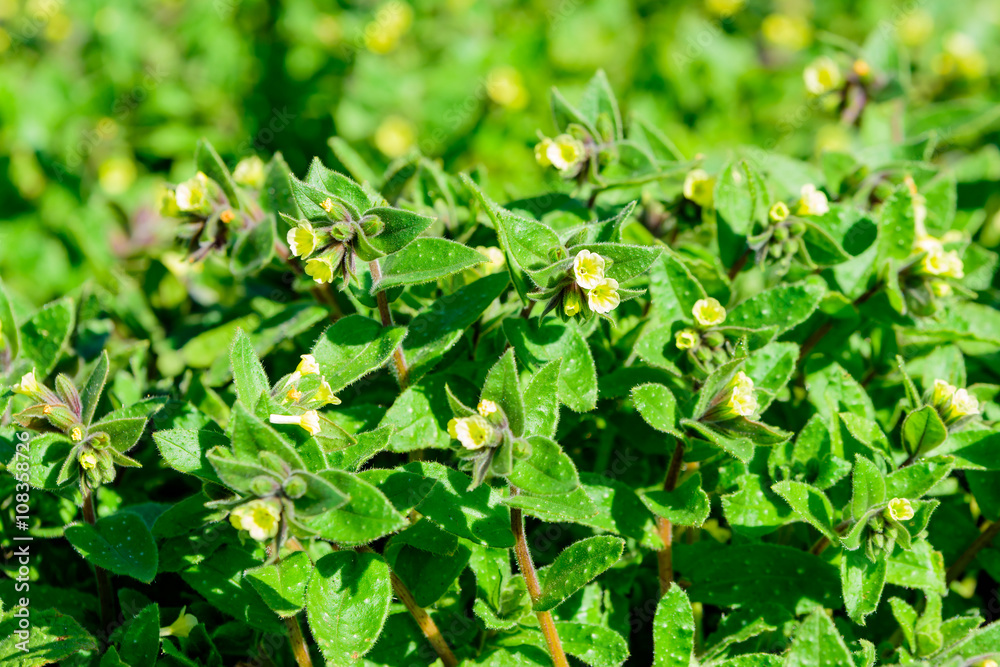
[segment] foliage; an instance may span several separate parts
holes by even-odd
[[[996,182],[994,112],[984,106],[951,104],[987,76],[970,50],[950,45],[932,65],[912,44],[912,10],[897,20],[898,36],[876,30],[859,47],[841,39],[803,72],[811,113],[836,117],[845,140],[805,161],[776,148],[724,147],[687,158],[693,140],[620,100],[603,69],[577,90],[552,89],[549,120],[519,161],[469,167],[432,148],[379,146],[389,165],[358,144],[348,122],[321,156],[245,155],[182,134],[192,158],[142,211],[164,238],[135,247],[121,266],[80,268],[95,277],[40,307],[30,305],[27,274],[0,283],[0,424],[5,554],[30,543],[30,561],[5,561],[0,657],[17,665],[415,664],[755,666],[988,665],[1000,655],[995,599],[1000,573],[1000,467],[996,223],[986,190]],[[384,56],[411,27],[411,6],[392,2],[378,11],[363,48]],[[795,51],[796,16],[773,12],[762,22],[769,49]],[[727,35],[752,18],[750,7],[707,3]],[[508,81],[491,102],[515,113],[519,88]],[[285,60],[289,74],[312,77],[306,53]],[[493,117],[476,135],[489,139],[501,122]],[[64,279],[38,276],[45,295]],[[299,35],[290,3],[284,29]],[[504,182],[506,164],[517,164],[519,175]],[[27,608],[32,632],[19,636]]]

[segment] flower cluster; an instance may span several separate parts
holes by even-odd
[[[484,398],[477,406],[477,414],[465,417],[451,419],[448,424],[449,435],[460,443],[466,450],[476,451],[488,446],[494,446],[499,443],[501,435],[499,428],[501,424],[499,407],[492,401]],[[492,415],[496,423],[489,421]]]
[[[615,279],[605,277],[606,260],[598,254],[584,249],[577,254],[573,262],[573,277],[576,285],[586,296],[587,307],[594,312],[604,314],[613,311],[620,303],[620,298],[618,292],[619,284]],[[573,288],[565,299],[563,306],[566,315],[572,317],[580,312],[582,305],[579,293]]]
[[[33,369],[24,375],[12,388],[14,393],[26,396],[37,403],[14,415],[16,421],[24,427],[37,430],[54,429],[68,437],[72,444],[72,449],[59,472],[59,483],[67,481],[78,469],[81,487],[93,489],[101,485],[113,482],[116,476],[115,464],[131,467],[140,467],[139,463],[113,447],[111,436],[97,424],[93,428],[84,423],[84,405],[79,392],[66,375],[59,375],[56,380],[55,391],[38,382]]]
[[[377,216],[369,214],[355,220],[352,212],[346,206],[330,197],[319,204],[328,217],[328,223],[315,226],[307,220],[289,220],[295,224],[287,233],[286,238],[291,254],[305,260],[304,272],[319,284],[331,283],[338,274],[342,275],[345,282],[355,275],[358,249],[367,245],[369,238],[379,235],[385,227]]]
[[[976,415],[980,414],[980,406],[978,400],[968,392],[967,388],[957,388],[944,380],[936,379],[932,388],[930,398],[930,403],[938,413],[946,426],[953,427],[963,424]]]
[[[293,415],[275,414],[269,415],[269,421],[273,424],[289,424],[299,426],[313,436],[318,435],[322,432],[321,419],[317,410],[327,405],[337,405],[342,403],[334,394],[329,384],[321,374],[321,370],[314,356],[306,353],[294,371],[277,382],[270,395],[276,402],[299,412]]]

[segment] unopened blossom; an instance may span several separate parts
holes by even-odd
[[[261,158],[255,156],[251,156],[240,161],[236,166],[233,172],[233,179],[237,184],[254,189],[259,190],[263,188],[265,181],[265,165]]]
[[[735,377],[732,390],[727,404],[736,414],[745,417],[750,417],[756,412],[758,405],[754,389],[754,384],[751,378],[741,371]]]

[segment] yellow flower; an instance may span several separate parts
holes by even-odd
[[[342,401],[335,395],[326,379],[322,380],[319,388],[313,396],[312,401],[318,401],[324,404],[339,405]]]
[[[925,253],[918,272],[939,277],[960,279],[964,277],[964,265],[961,259],[955,251],[930,250]]]
[[[951,424],[965,417],[980,414],[980,409],[978,401],[974,396],[970,395],[964,387],[956,390],[951,398],[950,404],[945,412],[944,417],[946,423]]]
[[[940,280],[936,280],[931,283],[931,289],[935,296],[941,298],[949,296],[954,292],[951,285],[944,281]]]
[[[40,392],[41,388],[39,384],[37,383],[34,370],[33,370],[23,375],[19,383],[17,383],[13,386],[12,390],[16,393],[33,397]]]
[[[317,236],[313,228],[309,222],[301,222],[297,226],[290,229],[287,234],[286,238],[292,255],[304,258],[309,256],[315,249],[317,245]]]
[[[707,207],[711,206],[713,202],[715,179],[709,176],[705,170],[701,169],[694,169],[687,174],[683,186],[683,193],[685,198],[697,204],[702,207]]]
[[[570,172],[582,162],[584,155],[584,146],[580,141],[568,134],[561,134],[547,144],[545,150],[545,154],[549,164],[564,173]]]
[[[261,158],[255,156],[251,156],[240,161],[236,166],[233,172],[233,179],[237,184],[257,190],[262,189],[265,183],[265,165]]]
[[[744,5],[746,0],[706,0],[705,4],[708,11],[716,16],[723,18],[731,16],[741,9]]]
[[[839,67],[834,60],[826,56],[821,56],[808,65],[802,73],[807,91],[813,95],[819,96],[838,89],[843,85],[844,79]]]
[[[750,417],[757,410],[758,404],[754,390],[754,385],[752,379],[741,370],[734,378],[732,391],[728,400],[727,405],[737,414],[744,417]]]
[[[676,345],[678,349],[684,350],[694,348],[700,343],[700,337],[698,332],[693,329],[687,328],[678,331],[675,335]]]
[[[693,307],[692,312],[694,318],[699,325],[703,327],[715,326],[721,324],[725,321],[727,314],[725,308],[721,305],[719,301],[712,297],[697,300]]]
[[[900,21],[897,30],[904,44],[911,47],[920,45],[927,41],[933,33],[934,27],[934,20],[932,15],[924,9],[917,9],[906,14]]]
[[[563,309],[566,316],[573,317],[580,313],[582,306],[582,301],[579,293],[575,290],[568,291],[563,301]]]
[[[951,401],[952,397],[956,391],[956,387],[945,381],[937,378],[934,382],[931,399],[931,403],[936,406],[943,406]]]
[[[195,176],[178,185],[175,190],[176,204],[182,212],[198,214],[205,214],[211,211],[210,190],[210,185],[207,175],[200,171]]]
[[[896,521],[908,521],[914,517],[914,511],[908,499],[904,498],[894,498],[889,501],[887,509],[888,517]]]
[[[574,259],[573,265],[574,277],[578,285],[585,289],[593,289],[603,281],[606,261],[602,256],[584,249],[579,252]]]
[[[198,624],[198,620],[194,615],[185,613],[186,607],[183,607],[178,617],[173,623],[168,626],[160,628],[159,633],[160,637],[174,636],[179,637],[188,637],[191,631]]]
[[[466,449],[475,450],[483,448],[495,435],[494,429],[486,419],[480,415],[475,415],[452,420],[449,424],[449,432],[453,438],[458,440]]]
[[[316,410],[309,410],[300,415],[287,415],[269,414],[269,420],[271,424],[290,424],[299,426],[314,436],[319,434],[321,431],[318,414]]]
[[[537,163],[542,167],[550,167],[552,164],[548,157],[548,151],[554,144],[553,140],[545,136],[534,148],[534,155]]]
[[[331,261],[328,257],[320,257],[318,258],[308,259],[304,268],[304,272],[308,275],[313,278],[316,283],[331,283],[334,278],[334,267]]]
[[[397,115],[392,115],[385,119],[376,130],[374,137],[374,142],[377,149],[389,158],[397,158],[406,154],[416,142],[416,131],[412,123],[407,119]]]
[[[393,50],[402,36],[409,30],[413,20],[413,10],[408,3],[398,0],[391,0],[378,9],[373,20],[366,26],[364,33],[365,46],[372,52],[378,54],[384,54]]]
[[[516,110],[522,109],[527,105],[529,97],[520,72],[512,66],[499,66],[492,69],[487,76],[486,87],[487,93],[491,100],[501,106]]]
[[[80,466],[86,471],[94,469],[98,463],[98,458],[92,451],[88,450],[81,453],[78,459]]]
[[[291,387],[286,393],[286,400],[293,403],[299,401],[304,394],[295,387]]]
[[[777,13],[768,15],[763,21],[761,27],[764,38],[772,44],[794,51],[802,50],[812,42],[812,29],[809,23],[804,17]]]
[[[975,79],[982,78],[988,71],[988,62],[976,43],[970,36],[963,33],[952,33],[945,38],[943,60],[944,65],[942,73],[947,74],[955,73],[967,79]]]
[[[797,212],[800,215],[825,215],[829,210],[829,206],[827,196],[812,184],[807,184],[802,186],[800,193],[801,197],[798,203]]]
[[[593,312],[604,314],[614,310],[620,303],[620,297],[617,292],[619,284],[615,279],[606,278],[587,293],[588,305]]]
[[[778,202],[771,206],[768,216],[771,221],[776,223],[784,221],[789,216],[790,212],[788,206],[783,202]]]
[[[239,506],[232,511],[229,518],[232,525],[239,530],[244,530],[248,532],[251,538],[257,541],[265,541],[274,537],[277,533],[280,525],[281,509],[281,503],[277,498],[253,499]]]
[[[70,433],[71,440],[74,442],[81,442],[83,439],[83,430],[79,427],[74,427]]]
[[[296,371],[301,376],[306,376],[320,373],[320,368],[314,356],[310,354],[305,354],[300,356],[301,360],[297,366]]]
[[[482,417],[486,417],[497,412],[498,408],[497,404],[491,400],[485,399],[480,401],[477,407],[477,411]]]

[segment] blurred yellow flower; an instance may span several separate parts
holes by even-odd
[[[306,376],[320,373],[320,368],[314,356],[310,354],[305,354],[300,356],[300,361],[295,371],[301,376]]]
[[[899,22],[897,29],[901,39],[905,45],[912,47],[920,45],[924,43],[930,38],[933,33],[934,27],[934,20],[932,15],[924,9],[916,9],[903,16]]]
[[[800,16],[776,13],[768,15],[763,21],[761,29],[765,39],[772,44],[789,50],[796,51],[803,49],[812,42],[812,27],[807,19]]]
[[[259,190],[264,187],[265,179],[265,165],[262,159],[256,155],[243,159],[238,162],[233,172],[233,179],[237,184],[254,189]]]
[[[487,94],[493,102],[516,111],[525,108],[529,100],[529,96],[524,84],[522,74],[512,66],[499,66],[492,69],[487,76],[486,83]]]
[[[314,28],[314,33],[318,41],[328,48],[335,46],[341,41],[343,34],[343,30],[339,21],[335,16],[328,14],[323,14],[315,21]]]
[[[483,417],[487,417],[491,414],[495,413],[499,410],[497,405],[493,400],[485,399],[480,401],[477,407],[478,413]]]
[[[945,76],[960,77],[971,80],[979,79],[986,75],[988,68],[988,62],[976,43],[971,37],[963,33],[951,33],[944,39],[944,51],[936,56],[933,62],[933,67],[938,74]]]
[[[700,338],[698,332],[693,329],[687,328],[678,331],[675,335],[675,339],[677,348],[683,350],[691,349],[698,345]]]
[[[573,171],[585,157],[585,149],[582,142],[568,134],[561,134],[554,139],[544,138],[536,145],[534,151],[536,160],[541,167],[551,166],[563,173],[568,173]]]
[[[803,72],[803,77],[806,89],[810,94],[818,96],[837,90],[844,84],[844,78],[838,65],[833,59],[827,56],[821,56],[808,65]]]
[[[789,216],[790,212],[786,203],[780,201],[772,205],[769,211],[768,216],[771,221],[776,223],[784,221]]]
[[[98,180],[102,189],[109,194],[116,195],[124,193],[135,181],[137,174],[135,163],[131,158],[122,156],[109,158],[101,163],[98,169]]]
[[[97,466],[98,460],[97,456],[92,451],[88,450],[81,453],[78,459],[79,465],[85,470],[92,470]]]
[[[705,0],[705,7],[710,13],[718,17],[723,18],[731,16],[745,6],[746,0]]]
[[[411,27],[414,14],[410,5],[400,0],[391,0],[379,8],[373,20],[369,22],[364,31],[364,39],[366,48],[370,51],[377,54],[384,54],[390,52],[396,47],[399,40]]]
[[[702,207],[710,207],[713,202],[715,181],[704,169],[694,169],[687,174],[683,185],[683,193],[685,198],[697,204]]]
[[[407,119],[397,115],[391,115],[384,119],[377,129],[374,136],[374,142],[378,150],[388,157],[393,159],[403,156],[414,146],[416,139],[416,131],[412,123]]]
[[[826,214],[829,210],[829,205],[827,197],[825,193],[817,189],[815,185],[811,184],[804,184],[800,191],[800,199],[798,203],[797,210],[797,215],[813,215],[817,216]]]

